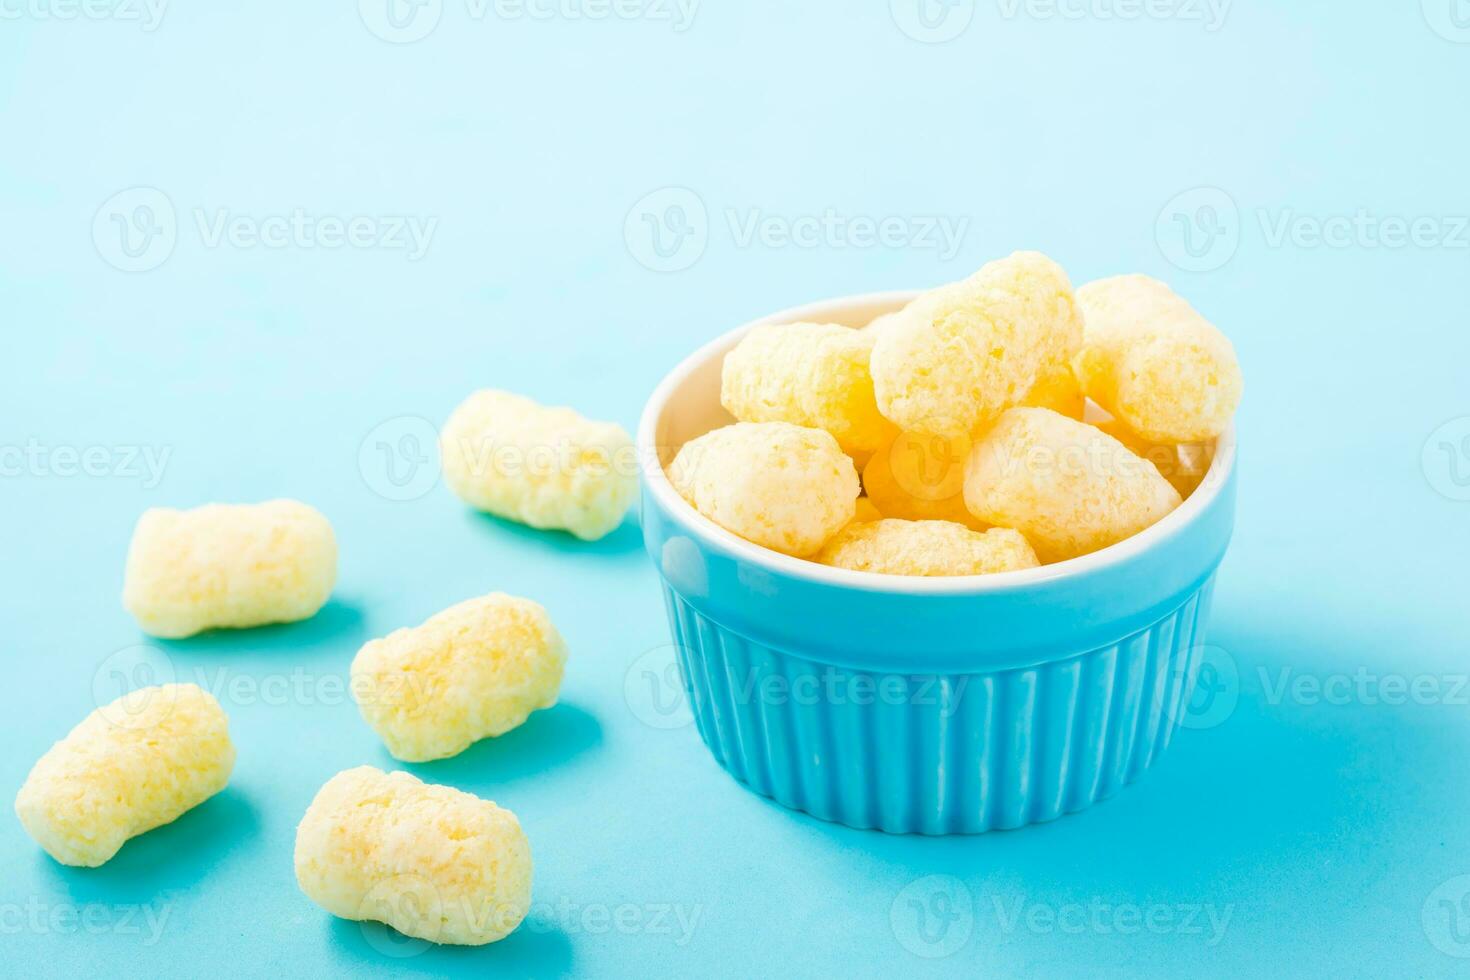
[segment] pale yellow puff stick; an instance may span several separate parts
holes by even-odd
[[[1097,551],[1151,526],[1180,504],[1179,494],[1149,461],[1142,460],[1117,440],[1094,427],[1046,409],[1020,408],[1009,410],[974,446],[965,471],[965,505],[981,520],[1022,531],[1044,563],[1054,562]]]
[[[921,576],[975,575],[1035,567],[1038,563],[1035,553],[1022,535],[1014,530],[998,528],[977,532],[953,522],[932,520],[916,521],[884,519],[875,522],[851,524],[836,535],[817,555],[815,560],[834,567],[894,575]]]
[[[835,439],[823,430],[776,422],[738,423],[714,430],[684,445],[668,468],[669,479],[676,491],[699,512],[723,528],[754,543],[797,557],[809,556],[854,517],[860,484],[852,460],[842,452]]]
[[[1085,394],[1141,438],[1152,443],[1193,443],[1215,438],[1225,430],[1240,401],[1244,384],[1234,350],[1226,337],[1165,284],[1143,275],[1126,275],[1089,283],[1076,294],[1086,321],[1084,346],[1073,362]]]
[[[868,364],[875,336],[836,324],[794,323],[760,326],[749,331],[725,357],[722,366],[721,404],[739,421],[756,422],[780,421],[822,429],[832,434],[846,453],[865,458],[894,435],[896,430],[878,411]]]
[[[556,704],[568,648],[543,607],[533,601],[494,592],[447,608],[416,627],[401,629],[363,645],[351,664],[351,690],[363,717],[397,759],[415,763],[454,756],[483,738],[498,736],[522,724],[532,712]]]
[[[446,485],[460,498],[477,509],[539,529],[562,529],[584,540],[598,540],[618,527],[637,495],[638,464],[630,436],[619,424],[589,420],[568,407],[543,407],[526,397],[488,388],[472,394],[454,410],[441,431],[441,454]]]
[[[336,580],[337,546],[331,525],[320,512],[295,500],[277,500],[251,505],[210,504],[185,511],[156,507],[145,512],[136,525],[127,558],[123,603],[144,631],[157,637],[182,638],[210,628],[242,628],[301,620],[313,616],[327,602]]]
[[[96,867],[110,860],[128,839],[171,822],[226,787],[236,757],[228,734],[228,720],[216,699],[195,684],[171,684],[137,689],[92,712],[35,764],[15,800],[15,810],[26,831],[54,858],[63,864]]]
[[[873,331],[877,337],[870,363],[880,412],[906,431],[938,435],[971,435],[988,425],[1004,410],[1023,402],[1044,373],[1073,356],[1081,341],[1082,325],[1066,274],[1056,263],[1038,252],[1019,252],[986,265],[969,278],[925,293],[902,311],[896,322]]]
[[[330,913],[346,919],[384,922],[404,935],[440,944],[481,945],[497,941],[514,931],[529,912],[533,869],[529,842],[515,815],[494,803],[450,787],[426,784],[405,772],[386,773],[367,765],[338,773],[318,791],[296,832],[294,859],[297,882],[307,897]]]

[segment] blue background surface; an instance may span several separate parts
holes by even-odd
[[[240,755],[229,790],[95,870],[61,868],[0,815],[0,953],[6,973],[231,974],[725,975],[1448,976],[1470,971],[1470,857],[1464,558],[1470,548],[1470,232],[1465,231],[1470,44],[1445,3],[1235,2],[1212,30],[1180,3],[1124,20],[1107,0],[1051,8],[960,0],[931,44],[909,5],[706,1],[683,31],[645,5],[637,19],[507,16],[452,0],[422,8],[421,40],[391,44],[375,3],[172,3],[151,31],[104,4],[101,18],[60,19],[56,0],[14,0],[0,34],[0,464],[0,604],[5,662],[0,789],[9,799],[39,755],[90,710],[115,653],[145,641],[118,602],[131,524],[145,507],[296,496],[329,514],[341,540],[340,584],[329,608],[308,623],[157,645],[177,675],[220,693]],[[895,838],[825,825],[751,796],[717,768],[690,726],[672,727],[635,693],[668,629],[635,523],[591,546],[470,513],[442,487],[399,486],[419,435],[477,386],[502,386],[631,426],[660,375],[700,342],[754,316],[827,295],[940,283],[1020,246],[1047,250],[1079,281],[1131,270],[1164,276],[1233,337],[1246,372],[1239,527],[1217,591],[1211,639],[1221,671],[1215,695],[1144,781],[1087,813],[1018,832],[954,839]],[[327,915],[298,892],[292,872],[293,829],[317,787],[342,767],[392,762],[340,687],[360,643],[492,588],[532,596],[550,608],[574,651],[560,704],[508,736],[412,771],[495,799],[520,814],[536,852],[535,912],[518,934],[490,948],[416,950]],[[255,223],[299,208],[312,217],[436,218],[428,249],[212,244],[207,232],[221,210]],[[895,217],[918,241],[875,247],[850,229],[815,247],[744,238],[752,214],[780,229],[828,212],[847,218]],[[132,220],[141,201],[174,237],[134,238],[130,261],[113,215]],[[966,224],[955,255],[925,245],[930,216]],[[1390,248],[1380,224],[1416,220],[1419,241]],[[169,454],[156,486],[127,447]],[[89,477],[66,455],[94,448]]]

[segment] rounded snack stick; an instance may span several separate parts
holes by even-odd
[[[556,704],[568,648],[541,605],[499,592],[462,602],[435,615],[417,627],[402,629],[363,645],[351,664],[351,690],[363,717],[398,760],[419,762],[452,757],[483,738],[498,736],[522,724],[533,711]]]
[[[1117,440],[1094,427],[1046,409],[1018,408],[1007,411],[992,429],[976,441],[966,467],[964,486],[966,506],[980,519],[1024,533],[1044,563],[1055,562],[1093,552],[1138,533],[1171,512],[1181,501],[1179,494],[1150,462],[1141,459]]]
[[[1089,283],[1078,290],[1077,298],[1086,320],[1084,344],[1072,363],[1086,395],[1149,443],[1193,443],[1215,438],[1225,430],[1242,397],[1243,381],[1234,350],[1226,337],[1165,284],[1143,275],[1125,275]]]
[[[754,543],[798,558],[810,555],[853,518],[860,487],[853,463],[827,431],[778,422],[733,424],[710,432],[684,444],[667,470],[674,489],[701,514],[727,530]]]
[[[1000,528],[977,532],[956,523],[935,520],[913,521],[886,519],[868,523],[853,523],[836,535],[818,554],[815,560],[828,565],[854,570],[896,575],[923,576],[975,575],[1035,567],[1038,563],[1035,553],[1022,535],[1016,531]]]
[[[834,435],[845,453],[868,455],[894,435],[894,427],[878,413],[869,366],[874,335],[835,324],[796,323],[755,327],[723,358],[721,404],[738,420],[748,422],[782,421],[822,429]]]
[[[128,839],[169,823],[226,787],[236,756],[228,734],[228,719],[215,698],[195,684],[170,684],[137,689],[95,710],[36,762],[15,800],[15,811],[26,830],[53,858],[64,864],[96,868],[111,859]]]
[[[382,921],[405,935],[441,944],[482,945],[500,940],[513,931],[529,912],[533,868],[529,843],[515,815],[491,802],[447,786],[426,784],[406,772],[386,773],[368,765],[339,772],[318,791],[297,828],[294,853],[295,877],[306,896],[327,911],[344,919]]]
[[[531,400],[505,391],[488,389],[473,393],[451,413],[440,434],[445,482],[458,497],[477,509],[539,529],[563,529],[584,540],[598,540],[617,528],[637,495],[637,467],[632,442],[625,429],[614,423],[589,420],[567,407],[544,407]]]
[[[969,435],[990,424],[1003,411],[1024,401],[1044,372],[1072,358],[1081,342],[1082,326],[1067,276],[1057,264],[1038,252],[1020,252],[987,264],[969,278],[923,294],[904,309],[896,322],[878,331],[870,365],[881,413],[904,430],[936,435]]]
[[[337,547],[332,527],[320,511],[294,500],[275,500],[253,505],[211,504],[188,510],[157,508],[146,511],[136,525],[127,557],[123,602],[145,633],[164,638],[184,638],[211,628],[244,628],[309,619],[327,602],[336,580]]]

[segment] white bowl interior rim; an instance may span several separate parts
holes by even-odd
[[[1087,555],[1031,569],[967,576],[903,576],[841,569],[782,554],[746,540],[717,525],[687,503],[670,484],[656,440],[659,423],[668,404],[690,374],[733,345],[735,338],[758,324],[804,321],[840,322],[855,309],[897,310],[920,294],[919,289],[842,296],[797,306],[753,320],[708,342],[686,358],[663,379],[648,400],[639,425],[637,440],[639,456],[644,462],[645,486],[666,509],[678,514],[720,550],[757,565],[816,583],[886,593],[932,595],[1010,591],[1094,572],[1123,562],[1182,530],[1209,506],[1226,484],[1235,460],[1236,440],[1234,423],[1218,438],[1212,464],[1198,488],[1176,509],[1152,526],[1120,542]]]

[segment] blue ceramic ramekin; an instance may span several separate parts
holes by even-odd
[[[719,405],[720,361],[752,323],[696,351],[660,384],[643,414],[637,441],[645,465],[642,522],[646,546],[659,570],[682,676],[700,735],[723,768],[754,791],[825,820],[896,833],[951,834],[1013,828],[1082,810],[1138,777],[1168,744],[1190,701],[1214,576],[1232,533],[1235,492],[1233,430],[1220,437],[1209,475],[1183,505],[1155,526],[1101,552],[1045,567],[985,576],[908,579],[835,569],[765,550],[728,533],[693,510],[671,487],[662,469],[685,441],[732,420]],[[756,322],[818,321],[860,325],[909,301],[913,293],[886,293],[832,300],[780,312]]]

